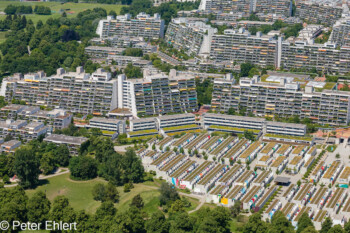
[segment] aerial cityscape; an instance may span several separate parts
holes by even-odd
[[[9,0],[0,2],[0,228],[2,232],[73,232],[180,233],[184,232],[211,233],[241,232],[246,233],[350,233],[350,2],[343,0],[90,0],[83,1]]]

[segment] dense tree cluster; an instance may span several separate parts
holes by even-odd
[[[31,6],[20,5],[16,5],[8,4],[4,10],[4,11],[7,15],[24,14],[32,14],[33,12],[33,10]]]
[[[25,188],[31,188],[38,184],[38,177],[41,172],[44,174],[48,174],[55,170],[57,167],[64,166],[68,165],[70,156],[69,151],[66,145],[62,145],[58,146],[52,143],[42,142],[38,140],[33,140],[26,145],[22,147],[15,152],[14,156],[10,155],[0,155],[0,167],[1,175],[7,175],[11,177],[16,174],[20,181],[21,186]]]
[[[36,26],[32,21],[28,20],[25,27],[11,24],[11,29],[5,42],[0,45],[0,49],[3,55],[0,65],[0,73],[14,73],[18,72],[23,73],[34,72],[39,70],[43,70],[49,75],[55,74],[57,68],[64,66],[70,69],[74,69],[78,66],[84,65],[86,71],[93,72],[96,67],[93,63],[88,61],[88,57],[84,53],[84,49],[89,39],[95,36],[95,32],[99,19],[106,17],[106,10],[99,8],[95,8],[92,10],[88,10],[81,12],[74,18],[60,17],[62,18],[50,18],[44,23],[39,20]],[[80,39],[83,43],[78,43],[76,39]]]
[[[134,16],[141,12],[145,12],[152,15],[156,13],[159,13],[164,20],[166,25],[170,22],[171,18],[177,16],[177,12],[183,10],[191,10],[198,9],[199,3],[199,1],[193,2],[171,2],[163,3],[158,6],[153,6],[153,4],[151,0],[133,0],[130,6],[121,8],[121,14],[124,14],[129,13]]]
[[[41,6],[35,6],[34,11],[35,14],[42,15],[51,15],[51,11],[50,7],[48,7],[40,5]]]
[[[72,178],[79,179],[91,179],[97,177],[97,175],[101,176],[115,185],[122,185],[126,183],[138,183],[143,181],[144,171],[141,161],[133,149],[128,150],[124,156],[114,151],[114,146],[110,138],[99,136],[91,136],[89,141],[87,143],[83,144],[80,150],[80,156],[74,157],[70,160],[69,168],[70,168]],[[91,158],[92,154],[96,158]]]
[[[128,56],[141,57],[143,56],[143,52],[142,49],[138,48],[126,48],[122,55],[124,56]]]
[[[132,63],[130,63],[125,67],[124,71],[125,75],[129,78],[142,78],[143,76],[143,75],[142,71],[140,67],[133,66]]]
[[[26,17],[24,16],[16,15],[16,14],[14,15],[7,15],[5,19],[4,20],[0,20],[0,31],[15,30],[23,29],[26,27],[27,23]]]
[[[212,95],[213,89],[213,81],[210,79],[204,79],[201,83],[201,81],[199,78],[195,80],[196,82],[196,90],[197,94],[198,102],[200,105],[207,104],[211,104]]]

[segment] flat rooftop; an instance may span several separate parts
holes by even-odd
[[[69,144],[80,145],[88,140],[88,138],[82,137],[77,137],[64,135],[56,134],[52,134],[50,135],[43,140],[55,143],[64,143]]]

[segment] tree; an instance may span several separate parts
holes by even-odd
[[[58,146],[55,152],[55,157],[58,165],[61,166],[65,167],[69,165],[69,163],[70,155],[69,150],[67,146],[63,144],[62,144]]]
[[[27,206],[28,214],[27,212],[28,220],[28,221],[33,222],[38,222],[43,223],[48,219],[49,215],[50,207],[51,203],[50,202],[42,191],[37,191],[29,200]]]
[[[56,167],[56,161],[54,156],[52,152],[48,152],[43,154],[41,159],[40,162],[40,168],[43,172],[43,174],[47,175],[51,173]]]
[[[330,233],[344,233],[344,230],[341,225],[340,226],[339,224],[334,226],[327,232]]]
[[[173,203],[172,204],[169,212],[172,213],[183,212],[184,210],[184,205],[182,201],[182,200],[179,199],[177,200]]]
[[[168,233],[170,228],[170,224],[166,219],[164,215],[161,211],[156,211],[156,212],[152,214],[150,219],[146,222],[145,227],[147,233]]]
[[[326,233],[331,229],[333,224],[332,220],[328,217],[327,217],[323,223],[322,222],[320,233]]]
[[[244,137],[249,140],[254,141],[255,141],[255,137],[253,132],[251,131],[245,130],[244,133]]]
[[[316,228],[312,226],[308,226],[308,227],[304,229],[301,233],[317,233],[319,232],[315,229]]]
[[[228,109],[228,115],[235,115],[235,109],[231,107],[231,108]]]
[[[253,65],[249,63],[242,63],[241,66],[240,76],[243,77],[247,77],[249,75],[249,71],[253,68],[254,68],[254,65]]]
[[[233,218],[235,218],[240,214],[241,208],[241,203],[238,199],[237,201],[235,201],[234,205],[230,207],[230,211]]]
[[[174,220],[172,225],[171,223],[170,233],[185,232],[192,232],[194,223],[191,220],[187,212],[180,212],[179,214],[175,215]]]
[[[110,181],[106,186],[106,198],[107,200],[112,202],[114,203],[119,201],[119,193],[115,185],[113,185]]]
[[[54,221],[73,222],[74,222],[75,216],[75,212],[71,206],[70,207],[69,202],[67,198],[63,196],[57,196],[54,200],[52,206],[49,219]]]
[[[275,233],[280,232],[293,233],[294,231],[294,229],[291,223],[284,215],[281,211],[278,211],[273,215],[271,223],[270,231]]]
[[[4,184],[9,184],[10,183],[10,179],[8,175],[6,174],[4,175],[2,181],[3,179]]]
[[[16,175],[17,175],[20,180],[20,185],[25,188],[32,188],[36,185],[38,184],[39,180],[40,169],[39,168],[40,164],[39,160],[32,149],[25,147],[24,147],[17,150],[16,149],[15,156],[14,167]]]
[[[313,227],[314,227],[314,226],[311,219],[310,218],[307,213],[303,213],[299,219],[297,225],[297,231],[295,232],[300,233],[305,229],[310,226]]]
[[[72,177],[78,179],[84,180],[91,179],[95,178],[97,175],[97,164],[95,160],[89,157],[85,156],[78,156],[70,159],[69,167],[71,174]]]
[[[171,206],[171,204],[175,201],[180,199],[179,195],[174,186],[165,182],[163,182],[160,187],[160,195],[159,197],[160,205],[166,205]]]
[[[133,206],[139,209],[142,209],[144,207],[144,203],[142,198],[139,193],[138,195],[134,196],[130,205],[131,207]]]
[[[102,201],[102,202],[106,201],[106,193],[105,186],[101,183],[97,183],[99,184],[94,185],[92,191],[93,199],[97,201]]]
[[[261,215],[258,213],[252,214],[249,218],[248,222],[244,225],[243,232],[244,233],[255,233],[266,232],[268,228],[267,229],[267,224],[263,221],[261,219]]]
[[[350,233],[350,221],[348,221],[344,226],[344,230],[346,233]]]

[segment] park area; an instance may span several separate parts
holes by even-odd
[[[43,6],[51,8],[51,15],[47,15],[27,14],[25,15],[28,21],[30,19],[36,24],[40,20],[44,22],[50,18],[58,18],[65,11],[68,17],[75,17],[78,13],[86,10],[100,7],[104,9],[108,12],[114,10],[118,15],[123,5],[111,4],[107,4],[85,3],[74,3],[70,2],[66,3],[54,2],[30,2],[8,1],[0,1],[0,20],[6,19],[6,15],[3,10],[9,5],[19,5],[32,6],[33,9],[36,6]],[[0,32],[0,43],[4,41],[6,32]]]
[[[93,200],[92,190],[94,186],[99,183],[107,183],[104,179],[98,178],[86,181],[78,181],[70,179],[69,172],[65,174],[59,175],[45,180],[41,180],[41,184],[34,190],[27,190],[26,192],[29,198],[37,191],[43,191],[47,196],[50,201],[53,201],[56,196],[63,195],[67,197],[72,207],[77,210],[84,210],[88,213],[91,214],[95,213],[96,209],[100,206],[101,202]],[[144,211],[150,214],[158,210],[159,202],[158,197],[160,193],[158,190],[162,181],[156,180],[151,182],[149,181],[139,184],[134,184],[134,188],[131,189],[130,192],[125,192],[123,187],[117,187],[120,196],[119,201],[114,205],[120,212],[128,209],[131,202],[132,198],[138,194],[140,194],[143,199],[145,204]],[[199,204],[199,200],[191,197],[185,197],[191,202],[191,206],[186,211],[194,210]]]

